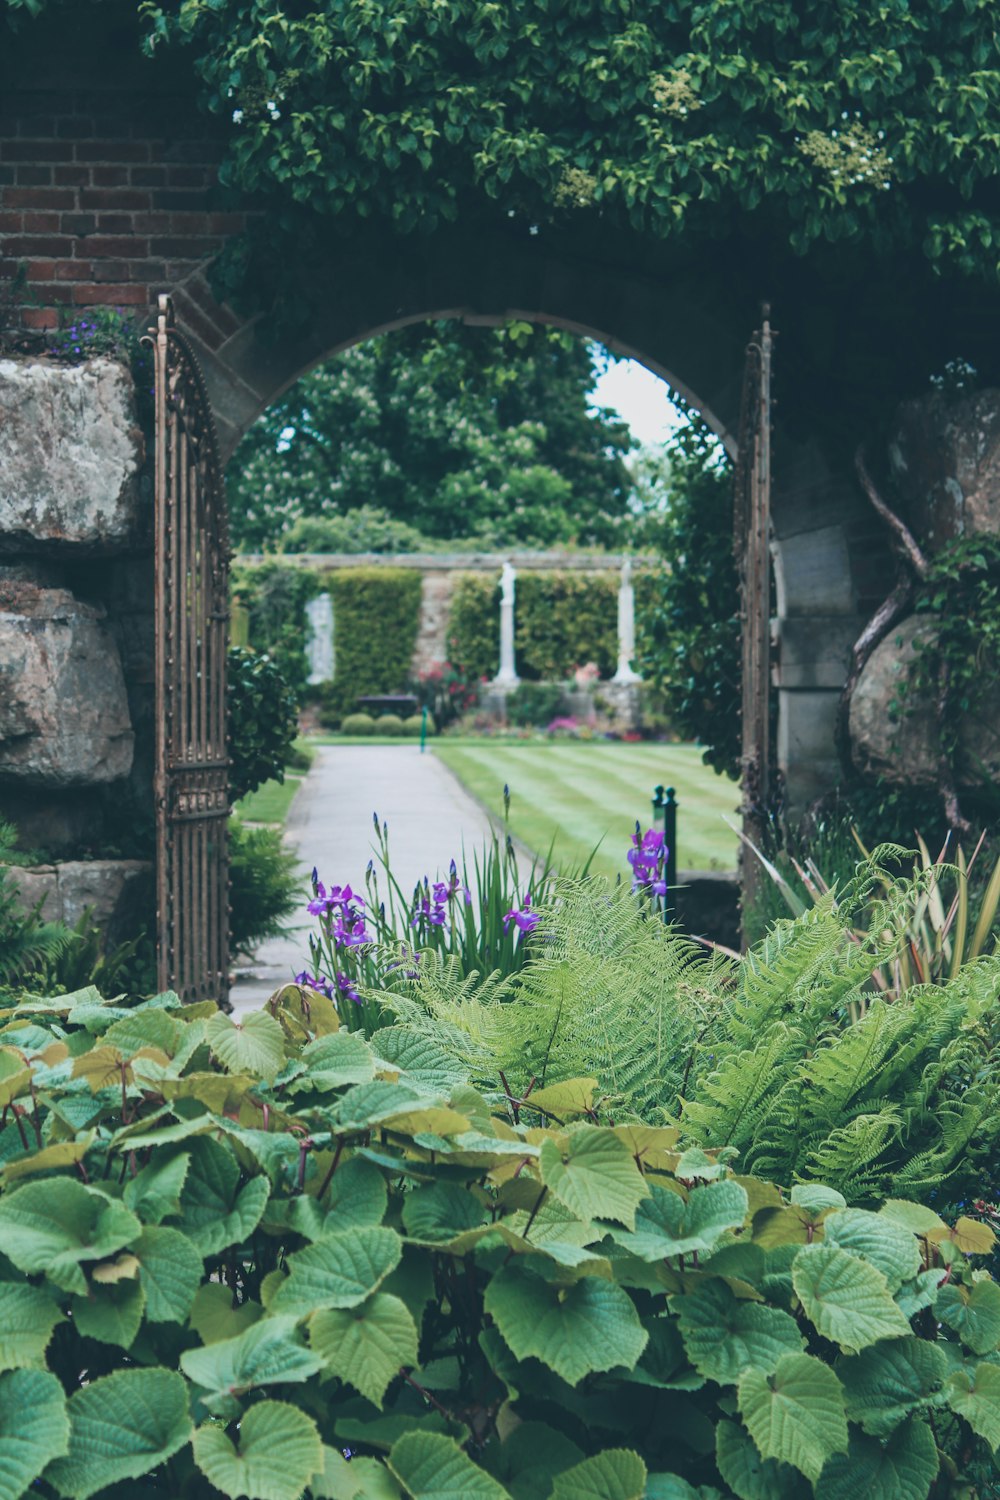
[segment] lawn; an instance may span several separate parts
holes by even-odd
[[[636,820],[649,827],[652,791],[658,783],[675,787],[678,804],[678,869],[735,869],[738,839],[723,817],[733,817],[740,796],[736,784],[703,765],[699,747],[688,745],[559,742],[537,743],[453,742],[437,739],[432,750],[491,812],[502,817],[504,783],[511,790],[510,831],[534,851],[545,853],[554,837],[556,859],[565,866],[583,861],[604,838],[591,868],[612,877],[626,869],[625,854]]]
[[[242,798],[235,804],[235,810],[241,819],[248,822],[264,824],[284,824],[292,800],[305,773],[304,769],[286,767],[284,781],[270,780]],[[295,743],[296,749],[312,758],[311,742],[300,737]]]

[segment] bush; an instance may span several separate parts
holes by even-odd
[[[299,910],[302,900],[303,884],[296,857],[283,843],[281,830],[273,827],[247,827],[237,818],[230,818],[230,941],[234,952],[248,954],[262,942],[285,933],[287,918]]]
[[[14,1018],[20,1067],[3,1081],[17,1107],[5,1115],[0,1222],[4,1363],[0,1451],[5,1497],[201,1500],[209,1494],[265,1500],[444,1496],[705,1500],[732,1493],[750,1500],[828,1500],[877,1492],[894,1500],[927,1500],[941,1471],[953,1497],[977,1460],[987,1469],[1000,1426],[1000,1290],[980,1264],[994,1240],[984,1224],[895,1201],[876,1214],[847,1209],[836,1192],[734,1175],[723,1153],[679,1152],[676,1129],[590,1123],[593,1079],[537,1088],[527,1098],[477,1093],[443,1050],[402,1026],[382,1028],[371,1042],[339,1029],[331,1002],[289,986],[238,1025],[206,1004],[181,1007],[172,993],[129,1009],[89,991],[37,1003]]]
[[[387,713],[378,716],[375,721],[375,733],[393,737],[402,737],[406,732],[403,719],[397,714]]]
[[[465,680],[477,681],[484,678],[491,679],[496,675],[499,665],[499,618],[500,596],[498,575],[458,574],[454,582],[449,615],[448,632],[450,663]]]
[[[506,698],[506,715],[509,722],[516,726],[546,727],[559,712],[564,694],[561,685],[552,683],[522,683]]]
[[[574,668],[588,662],[596,663],[605,679],[614,673],[618,659],[617,618],[618,574],[607,572],[594,575],[574,572],[525,572],[517,577],[515,617],[516,656],[519,673],[528,680],[564,679]]]
[[[364,736],[372,734],[375,729],[375,720],[372,715],[362,712],[355,712],[344,717],[340,723],[340,733],[351,736]]]
[[[398,693],[408,683],[419,621],[422,581],[419,571],[387,566],[346,569],[328,576],[336,623],[336,671],[326,699],[331,706],[350,713],[359,697]]]
[[[416,714],[404,719],[404,728],[408,735],[419,737],[424,731],[424,720],[422,714]],[[433,715],[428,712],[426,719],[426,736],[434,736],[437,732],[437,726]]]
[[[230,770],[230,796],[236,802],[271,778],[283,783],[298,728],[298,714],[296,697],[279,665],[269,657],[246,647],[232,646],[228,653],[228,695]]]
[[[277,665],[299,702],[305,697],[308,686],[309,666],[305,648],[307,638],[305,609],[308,602],[324,588],[324,577],[314,571],[274,559],[261,564],[234,566],[231,577],[231,592],[234,600],[247,610],[248,643],[257,651],[268,654]]]
[[[361,505],[339,515],[298,518],[280,540],[280,550],[285,553],[348,554],[378,553],[391,554],[426,551],[435,544],[414,527],[396,518],[381,506]]]

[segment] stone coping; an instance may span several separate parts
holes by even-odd
[[[634,569],[656,567],[661,559],[651,555],[598,554],[575,552],[509,552],[490,553],[408,553],[390,554],[376,553],[340,554],[306,553],[282,554],[240,553],[233,558],[236,565],[256,565],[277,561],[295,566],[331,571],[357,567],[392,566],[427,571],[466,571],[475,572],[500,571],[506,562],[519,571],[575,571],[599,573],[619,571],[626,560],[631,560]]]

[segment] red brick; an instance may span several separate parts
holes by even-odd
[[[209,231],[209,215],[205,212],[194,212],[172,213],[170,223],[171,232],[175,235],[206,235]]]
[[[169,232],[170,224],[170,215],[161,211],[138,213],[132,217],[132,226],[136,233],[145,234],[152,234]]]
[[[150,158],[150,148],[148,143],[113,141],[79,142],[75,148],[76,160],[82,162],[99,162],[116,163],[147,162]]]
[[[93,279],[93,268],[91,262],[84,260],[66,259],[55,262],[55,275],[57,280],[64,281],[86,281]]]
[[[104,189],[80,189],[80,207],[86,209],[92,208],[123,211],[128,210],[147,210],[151,205],[151,194],[147,191]]]
[[[98,262],[94,265],[92,279],[96,282],[123,282],[132,280],[133,278],[129,263],[122,260],[107,260]],[[134,263],[140,267],[145,263],[141,262]],[[141,274],[133,279],[144,279]]]
[[[130,179],[133,187],[161,187],[166,185],[168,174],[166,167],[150,166],[132,166],[130,170]]]
[[[39,284],[44,287],[44,301],[49,304],[68,305],[71,301],[71,288],[67,286],[48,281],[43,277]],[[27,265],[29,285],[34,283],[35,279],[33,273],[35,262],[28,262]]]
[[[12,208],[41,209],[73,209],[77,206],[76,201],[77,195],[73,190],[18,186],[5,193],[5,206]]]
[[[207,167],[171,166],[168,170],[169,186],[177,188],[199,188],[205,186],[208,175]]]
[[[35,260],[30,263],[30,278],[32,282],[51,281],[55,279],[56,262]]]
[[[28,212],[23,217],[23,227],[25,232],[30,234],[59,232],[60,226],[60,215],[56,212]]]
[[[22,226],[22,214],[5,211],[0,211],[0,234],[7,234],[20,233]]]
[[[144,241],[128,236],[114,236],[94,235],[87,238],[85,248],[88,257],[134,257],[143,255],[147,247]]]
[[[167,258],[176,257],[190,259],[198,259],[217,252],[220,247],[218,238],[210,237],[203,238],[191,236],[178,238],[153,238],[150,242],[150,251],[154,256]]]
[[[59,143],[19,140],[0,142],[0,152],[4,160],[14,162],[42,163],[47,162],[61,162],[67,159],[70,149]]]
[[[93,183],[97,187],[126,187],[129,183],[129,168],[121,166],[109,167],[95,166],[92,170]]]
[[[92,233],[97,225],[96,216],[92,214],[72,213],[68,214],[64,213],[61,217],[61,228],[63,233],[79,236],[83,236]]]
[[[70,165],[68,166],[58,166],[53,169],[53,180],[56,186],[72,186],[76,187],[89,185],[91,176],[91,168]]]
[[[97,231],[102,234],[126,234],[131,235],[135,226],[135,216],[129,213],[119,214],[98,214],[96,220]]]
[[[52,181],[53,171],[52,167],[19,164],[11,168],[15,174],[15,180],[19,185],[33,187],[50,185]]]
[[[226,212],[224,213],[213,213],[209,220],[209,233],[227,236],[242,232],[246,223],[246,217],[243,213],[235,212]]]
[[[58,327],[59,321],[57,312],[53,309],[25,308],[21,312],[22,323],[26,328],[45,329],[54,329]]]
[[[88,285],[77,285],[74,289],[74,301],[79,305],[114,304],[144,305],[147,300],[147,292],[145,286],[130,284],[109,284],[100,286]]]
[[[16,256],[60,257],[65,249],[65,243],[62,238],[49,236],[22,236],[9,239],[6,247],[9,253]]]

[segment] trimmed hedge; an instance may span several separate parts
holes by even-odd
[[[418,570],[392,567],[377,566],[339,571],[326,576],[325,584],[332,596],[335,623],[335,676],[327,701],[334,710],[350,711],[360,696],[400,692],[408,684],[419,623],[422,577]]]
[[[499,575],[465,573],[457,575],[454,581],[448,625],[449,662],[469,680],[495,677],[499,664],[499,612],[500,602]]]

